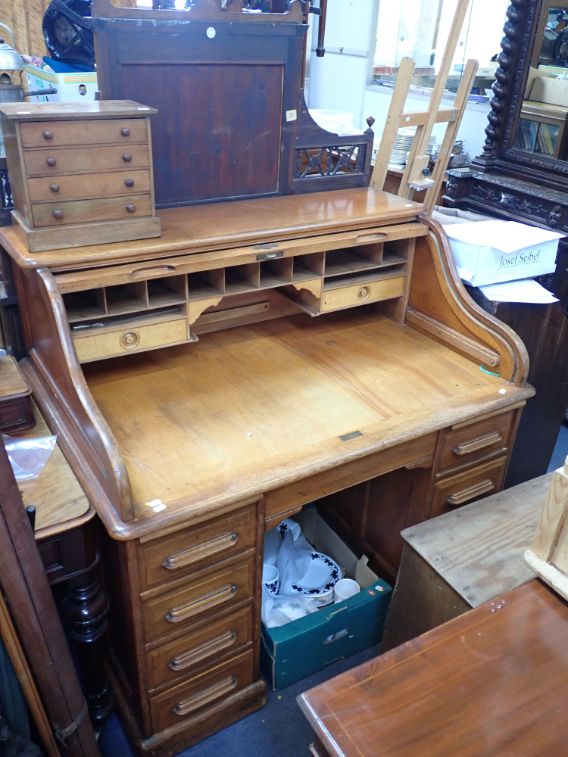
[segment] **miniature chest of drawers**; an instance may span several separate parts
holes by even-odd
[[[6,148],[8,170],[14,197],[13,217],[19,230],[25,235],[30,251],[37,251],[160,236],[160,220],[155,214],[149,117],[155,110],[131,101],[106,101],[81,104],[73,103],[9,103],[0,108]]]

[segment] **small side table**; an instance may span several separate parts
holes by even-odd
[[[523,558],[523,553],[533,540],[550,484],[551,474],[547,474],[402,531],[404,546],[401,563],[387,618],[382,648],[384,652],[535,578]]]
[[[33,505],[36,509],[35,536],[49,582],[60,599],[58,603],[63,625],[75,644],[83,681],[83,687],[94,727],[100,726],[110,712],[111,697],[104,670],[103,657],[104,636],[107,630],[108,598],[102,586],[98,532],[98,521],[95,513],[58,443],[37,480],[18,482],[25,506]],[[52,434],[34,402],[35,426],[28,431],[10,434],[15,437],[43,437]]]

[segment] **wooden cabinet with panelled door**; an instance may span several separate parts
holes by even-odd
[[[8,168],[14,199],[13,219],[32,251],[91,244],[95,241],[110,242],[160,236],[160,219],[155,215],[149,116],[155,109],[129,101],[106,101],[108,102],[26,104],[25,109],[19,104],[4,104],[0,109],[5,137]]]

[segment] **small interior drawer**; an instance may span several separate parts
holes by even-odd
[[[34,227],[41,227],[114,220],[151,216],[153,208],[150,194],[145,195],[131,195],[119,197],[109,197],[62,202],[58,199],[56,202],[42,203],[32,205],[32,215]]]
[[[230,608],[252,596],[254,589],[254,561],[252,557],[246,560],[206,574],[179,589],[142,603],[142,610],[147,641],[153,641],[163,636],[186,628],[198,619]]]
[[[48,121],[21,123],[20,128],[22,143],[25,148],[32,147],[40,147],[86,145],[105,143],[127,144],[131,142],[146,142],[148,137],[146,118],[134,119],[102,119],[71,121]]]
[[[508,412],[474,423],[470,425],[443,433],[438,468],[440,474],[446,470],[464,465],[479,460],[488,455],[499,451],[505,453],[509,446],[514,417],[514,413]]]
[[[253,605],[247,607],[213,622],[209,622],[197,630],[147,653],[148,687],[153,689],[186,677],[196,670],[205,667],[209,668],[218,661],[238,651],[246,645],[252,642],[253,632]]]
[[[249,651],[172,689],[166,691],[150,699],[151,718],[153,731],[157,732],[179,723],[185,719],[191,717],[230,696],[253,683],[254,677],[253,651]]]
[[[206,523],[140,546],[140,582],[142,590],[182,577],[191,571],[232,556],[254,546],[256,539],[256,505],[251,505],[226,517]]]
[[[24,155],[25,168],[28,177],[39,176],[57,176],[63,174],[75,174],[117,170],[149,168],[150,162],[149,147],[145,145],[128,144],[126,145],[111,145],[96,147],[79,147],[25,150]]]
[[[27,183],[29,195],[32,202],[58,202],[88,198],[119,196],[126,194],[142,193],[149,194],[152,188],[151,176],[148,169],[141,170],[106,172],[89,176],[87,181],[83,175],[52,177],[40,177],[28,179]]]
[[[435,483],[430,518],[463,506],[483,497],[496,493],[502,488],[507,462],[507,457],[500,457],[463,472],[448,477]]]
[[[375,280],[363,280],[331,288],[326,287],[322,293],[320,312],[328,312],[403,296],[406,279],[403,275]]]
[[[104,327],[100,329],[90,329],[89,333],[79,332],[74,336],[74,344],[79,362],[87,362],[100,359],[181,343],[187,340],[187,325],[185,317],[173,320],[161,321],[153,324],[135,325],[126,328],[114,329]]]

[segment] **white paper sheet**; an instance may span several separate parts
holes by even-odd
[[[523,279],[519,280],[488,285],[479,288],[487,298],[494,302],[514,302],[536,304],[550,304],[558,301],[558,299],[546,289],[533,279]]]

